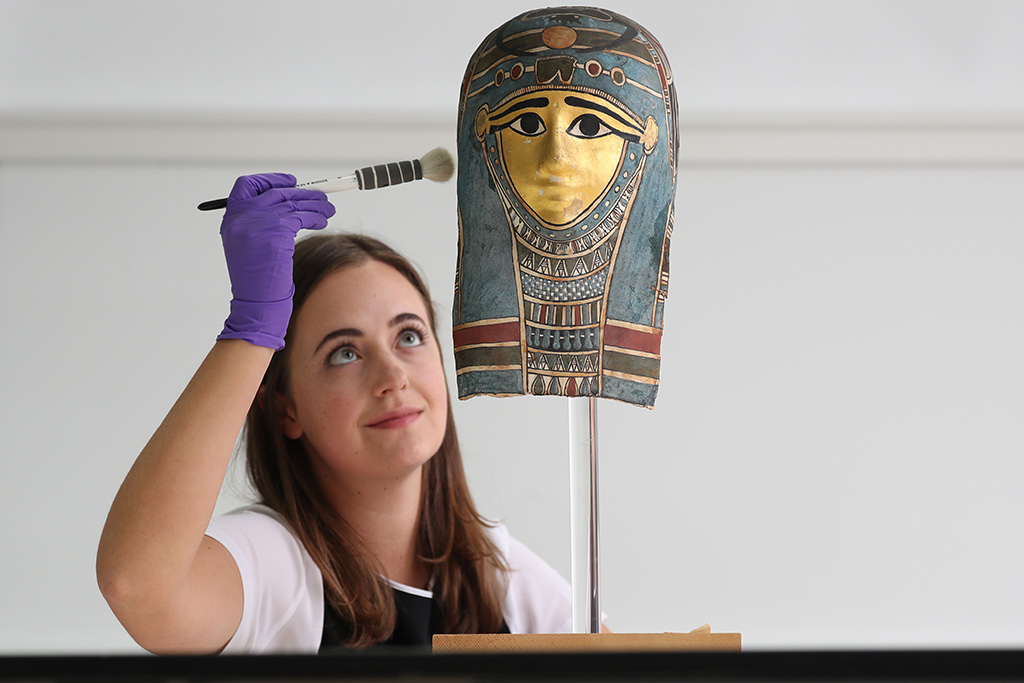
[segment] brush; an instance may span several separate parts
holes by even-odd
[[[413,181],[425,178],[435,182],[447,182],[454,174],[454,162],[449,152],[442,148],[435,148],[416,160],[396,162],[362,168],[349,175],[297,183],[295,187],[322,191],[326,193],[344,191],[353,189],[370,190]],[[202,211],[226,208],[227,198],[222,198],[201,202],[197,208]]]

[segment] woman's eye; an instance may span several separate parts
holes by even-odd
[[[358,356],[353,348],[345,346],[338,349],[331,354],[328,360],[329,364],[334,365],[343,365],[351,362],[357,359]]]
[[[398,341],[398,345],[404,347],[412,347],[422,344],[422,337],[420,333],[414,330],[405,330],[399,336]]]
[[[583,114],[575,119],[569,127],[567,132],[571,135],[578,138],[591,139],[605,136],[614,132],[611,128],[604,124],[600,118],[593,114]]]
[[[537,136],[545,132],[546,129],[542,119],[538,114],[531,112],[527,112],[518,117],[507,126],[520,134],[531,137]]]

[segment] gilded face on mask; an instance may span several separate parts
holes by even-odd
[[[600,199],[607,195],[617,178],[628,142],[657,139],[657,125],[652,118],[638,126],[627,110],[596,95],[563,90],[547,90],[520,95],[492,114],[484,106],[478,111],[477,136],[482,141],[488,132],[494,131],[503,167],[517,198],[539,220],[555,230],[564,229],[595,208]]]
[[[671,72],[658,43],[639,26],[619,15],[595,8],[557,8],[524,13],[490,34],[469,63],[460,104],[459,157],[459,263],[453,312],[460,396],[530,394],[605,396],[650,406],[656,397],[675,181],[676,135],[675,100]]]

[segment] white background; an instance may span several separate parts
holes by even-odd
[[[683,145],[660,395],[654,411],[608,402],[600,404],[603,606],[615,631],[682,631],[709,621],[716,631],[741,631],[746,649],[1022,646],[1024,642],[1024,498],[1024,310],[1024,2],[839,1],[609,2],[656,33],[673,63],[682,111]],[[126,471],[218,334],[230,295],[214,215],[194,211],[197,201],[224,195],[238,174],[281,169],[306,178],[419,155],[433,146],[453,147],[458,87],[469,55],[488,32],[532,3],[177,2],[0,0],[0,625],[0,652],[138,652],[94,587],[94,551],[106,511]],[[476,502],[568,575],[568,480],[564,402],[532,398],[470,400],[455,407]],[[331,229],[365,231],[395,244],[424,270],[446,326],[455,260],[455,186],[424,183],[390,190],[339,195]],[[229,485],[222,508],[238,502],[238,486]]]

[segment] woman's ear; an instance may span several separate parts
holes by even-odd
[[[286,438],[294,440],[302,437],[303,431],[296,419],[293,404],[284,393],[275,391],[269,407],[276,414],[267,416],[275,418],[282,433]],[[257,401],[266,414],[268,410],[267,389],[265,385],[259,388],[257,395]]]

